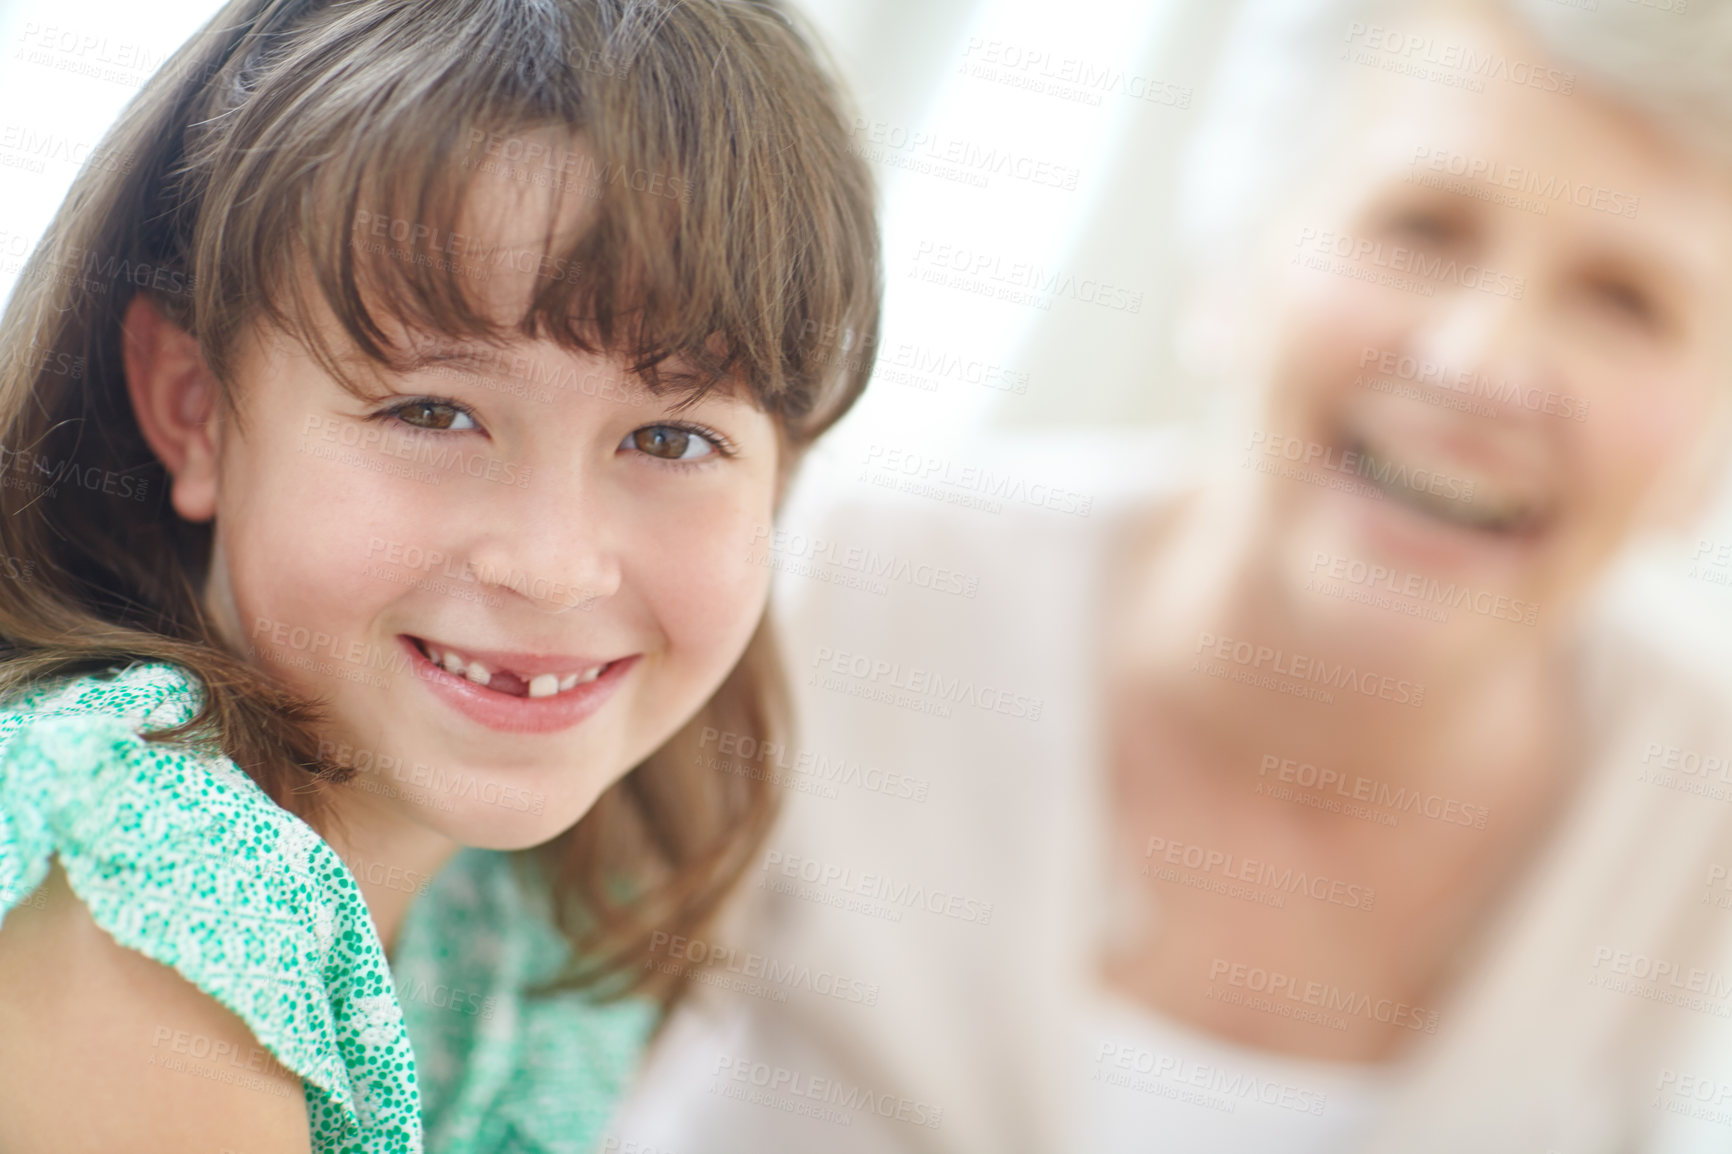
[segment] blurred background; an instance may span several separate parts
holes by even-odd
[[[821,454],[858,460],[858,448],[893,430],[898,444],[942,452],[981,434],[1162,424],[1186,431],[1203,425],[1216,399],[1186,368],[1172,320],[1187,285],[1183,178],[1193,171],[1212,108],[1267,70],[1239,68],[1231,85],[1220,77],[1224,46],[1249,3],[1265,19],[1306,0],[799,0],[856,96],[855,143],[880,177],[887,277],[886,320],[873,387]],[[142,81],[219,6],[206,0],[0,0],[0,296],[4,298],[79,167]],[[1732,589],[1690,577],[1697,542],[1732,542],[1732,483],[1691,537],[1658,542],[1633,553],[1617,582],[1709,668],[1732,646]],[[1212,194],[1192,184],[1191,203]]]

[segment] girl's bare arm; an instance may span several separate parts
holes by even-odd
[[[301,1081],[260,1045],[244,1021],[172,969],[115,942],[91,917],[55,861],[43,886],[0,924],[0,1150],[61,1150],[98,1154],[310,1154],[310,1133]]]

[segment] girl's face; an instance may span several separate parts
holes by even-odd
[[[676,412],[685,394],[650,395],[613,360],[527,339],[502,352],[454,342],[420,342],[422,365],[390,373],[357,358],[378,399],[357,401],[294,340],[262,330],[248,339],[236,373],[241,422],[221,427],[215,499],[216,552],[209,597],[221,623],[261,662],[299,689],[329,699],[329,752],[358,767],[351,805],[386,809],[463,844],[510,850],[540,843],[575,823],[604,789],[670,737],[718,688],[754,632],[767,598],[768,570],[749,561],[751,540],[772,518],[779,441],[774,420],[748,400],[715,392]],[[562,273],[530,259],[493,261],[487,288],[503,307],[526,300],[534,277]],[[479,220],[511,219],[513,190],[496,187]]]
[[[1732,186],[1717,168],[1661,139],[1643,120],[1596,95],[1580,75],[1564,93],[1565,69],[1497,26],[1474,20],[1421,21],[1398,31],[1429,37],[1441,59],[1508,60],[1508,76],[1483,79],[1482,90],[1389,70],[1399,59],[1370,46],[1335,65],[1364,73],[1352,91],[1358,114],[1285,222],[1261,438],[1252,448],[1283,528],[1285,575],[1321,627],[1356,626],[1398,645],[1474,644],[1489,632],[1543,624],[1585,586],[1632,531],[1686,480],[1714,421],[1732,352],[1724,319],[1732,308]]]

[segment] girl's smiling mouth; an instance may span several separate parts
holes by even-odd
[[[544,656],[459,648],[400,633],[399,641],[411,656],[412,671],[440,699],[488,728],[513,732],[554,732],[580,723],[604,704],[636,663],[638,654],[610,660],[560,655]]]
[[[419,638],[411,638],[431,663],[477,684],[506,694],[536,698],[548,697],[594,680],[612,663],[565,657],[537,658],[495,654],[491,651],[465,650]]]

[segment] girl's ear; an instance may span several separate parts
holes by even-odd
[[[190,522],[211,521],[216,512],[218,449],[220,442],[216,381],[207,367],[197,340],[167,319],[149,295],[140,293],[128,305],[123,320],[123,363],[133,410],[143,436],[171,476],[171,501],[177,513]]]

